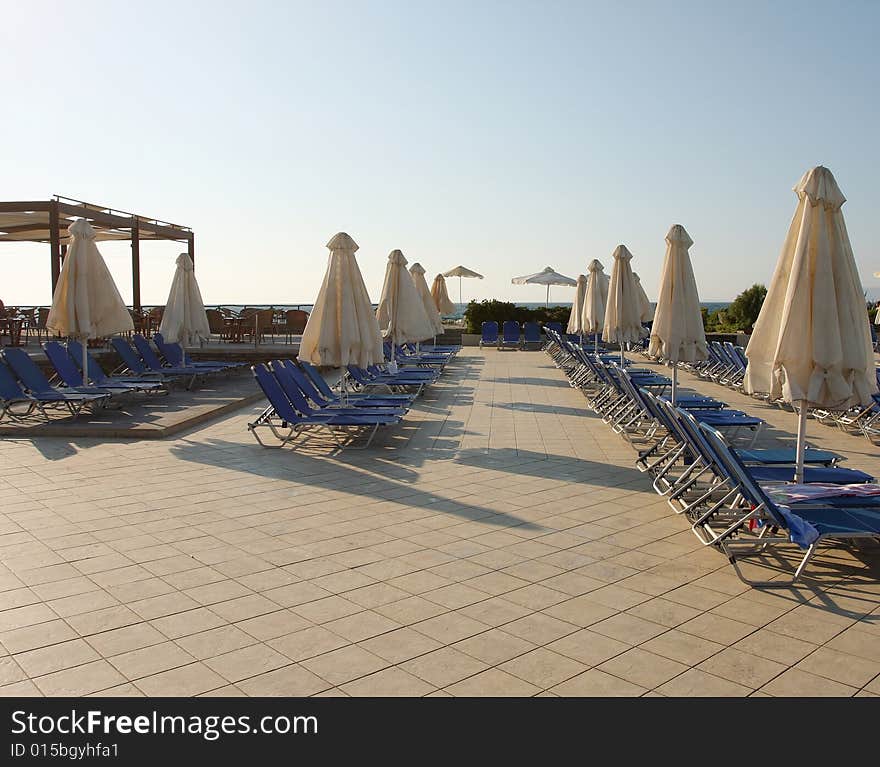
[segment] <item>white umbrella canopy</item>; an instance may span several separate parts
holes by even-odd
[[[443,277],[459,277],[459,305],[463,307],[462,296],[462,278],[470,278],[483,279],[483,275],[480,274],[461,265],[455,267],[442,274]]]
[[[572,308],[567,327],[567,333],[572,334],[583,335],[584,331],[582,325],[582,313],[584,301],[586,295],[588,278],[582,274],[577,277],[576,291],[574,299],[572,304]]]
[[[658,299],[649,344],[649,354],[663,359],[673,365],[672,390],[672,401],[675,405],[677,388],[677,362],[682,361],[691,362],[705,360],[708,354],[698,292],[688,251],[693,242],[682,225],[674,224],[666,235],[667,248],[661,274]]]
[[[701,313],[699,296],[688,250],[693,242],[683,226],[677,224],[672,226],[666,237],[667,248],[661,274],[659,293],[648,353],[672,363],[700,361],[707,359],[707,347]]]
[[[182,347],[197,345],[210,338],[210,329],[200,290],[195,276],[193,263],[188,253],[181,253],[176,260],[177,265],[159,329],[166,341],[170,343],[179,342]]]
[[[376,314],[381,334],[395,345],[411,342],[419,342],[431,337],[434,333],[433,327],[427,315],[421,298],[411,275],[406,269],[407,260],[400,250],[393,250],[389,255],[382,292]]]
[[[841,409],[870,403],[872,394],[877,392],[874,360],[862,289],[841,209],[845,199],[830,170],[821,166],[806,172],[794,188],[799,200],[766,297],[746,351],[748,363],[743,385],[746,393],[761,392],[799,406],[796,480],[802,481],[807,407]]]
[[[68,229],[71,239],[55,291],[46,323],[49,333],[82,340],[83,354],[82,367],[84,383],[88,386],[87,347],[86,339],[103,337],[134,330],[132,318],[121,297],[113,279],[95,243],[95,231],[85,219],[76,219]]]
[[[437,274],[432,284],[431,293],[435,306],[441,315],[449,315],[455,311],[455,305],[450,299],[448,295],[445,279],[442,274]]]
[[[326,273],[313,308],[310,314],[300,344],[299,357],[317,366],[341,367],[352,364],[363,367],[384,361],[382,338],[372,305],[354,254],[359,247],[347,233],[339,232],[327,244],[330,254]]]
[[[418,263],[414,263],[409,270],[417,290],[421,298],[425,312],[433,329],[433,335],[435,336],[443,333],[443,326],[440,314],[434,303],[432,296],[425,279],[425,269]]]
[[[642,311],[637,287],[630,264],[632,255],[625,245],[618,245],[613,254],[614,263],[610,283],[608,302],[606,306],[603,329],[603,339],[610,342],[617,342],[620,346],[622,359],[625,344],[635,342],[642,337],[641,315]]]
[[[582,310],[581,326],[584,333],[597,334],[602,331],[604,323],[606,293],[604,289],[603,266],[598,260],[593,259],[588,266],[589,277]]]
[[[577,283],[574,279],[558,273],[552,267],[548,266],[541,271],[537,273],[520,277],[515,277],[511,279],[512,284],[523,285],[541,285],[546,286],[546,305],[549,306],[549,300],[550,286],[556,285],[561,286],[575,287]]]
[[[641,309],[641,316],[640,318],[642,322],[647,322],[651,321],[654,315],[654,309],[640,281],[639,275],[633,271],[633,277],[636,283]]]

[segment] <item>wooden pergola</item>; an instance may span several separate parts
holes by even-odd
[[[53,296],[70,237],[67,230],[74,219],[81,218],[88,220],[96,232],[96,240],[131,240],[133,308],[141,311],[140,274],[140,242],[144,240],[161,240],[185,242],[190,258],[194,259],[194,233],[191,228],[70,198],[55,195],[48,201],[22,201],[0,202],[0,242],[41,242],[49,244],[52,288]]]

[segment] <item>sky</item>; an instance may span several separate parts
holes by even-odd
[[[843,209],[864,288],[880,298],[880,231],[877,139],[880,3],[874,2],[500,2],[395,2],[151,2],[147,8],[131,2],[1,2],[0,63],[4,72],[0,200],[46,199],[59,194],[190,226],[196,233],[196,268],[205,303],[312,303],[322,280],[332,234],[346,230],[359,244],[358,258],[370,296],[378,301],[388,253],[397,247],[433,275],[462,263],[486,276],[464,282],[464,298],[543,301],[543,287],[511,285],[510,278],[550,266],[575,278],[596,257],[610,270],[613,248],[624,242],[650,297],[655,297],[669,226],[681,222],[694,240],[691,255],[702,300],[728,300],[755,282],[768,283],[797,202],[792,187],[807,169],[820,164],[830,167],[848,200]],[[46,304],[51,300],[48,246],[0,243],[0,297],[7,305]],[[165,303],[179,244],[146,242],[141,249],[143,303]],[[126,243],[100,244],[125,300],[131,299],[130,249]],[[574,289],[554,288],[551,297],[570,302]]]

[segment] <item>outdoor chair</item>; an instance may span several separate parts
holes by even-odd
[[[519,323],[511,320],[503,321],[502,330],[502,336],[498,343],[498,350],[511,347],[517,349],[521,346],[520,338],[521,328]]]
[[[315,387],[328,402],[342,402],[342,397],[333,391],[316,367],[304,360],[298,360],[299,366]],[[417,395],[410,393],[385,393],[379,395],[363,392],[347,392],[345,396],[347,400],[379,396],[383,399],[398,402],[412,403]]]
[[[109,387],[124,384],[130,384],[145,392],[168,393],[168,389],[159,381],[155,380],[149,380],[136,376],[108,376],[98,362],[91,354],[87,353],[86,361],[88,368],[89,379],[98,386]],[[82,346],[80,342],[74,339],[69,339],[67,343],[67,352],[70,358],[81,374],[82,356]]]
[[[50,341],[43,346],[44,352],[65,387],[76,390],[85,386],[81,371],[76,365],[70,356],[69,351],[57,341]],[[90,377],[90,381],[95,385],[88,390],[101,391],[113,396],[135,392],[144,391],[144,387],[138,383],[118,381],[114,382],[104,377],[99,381]]]
[[[87,405],[93,407],[103,406],[110,397],[107,392],[89,387],[60,389],[53,387],[40,369],[22,348],[8,348],[2,354],[5,362],[31,395],[42,404],[60,404],[66,406],[72,415],[76,415]]]
[[[360,448],[369,447],[379,427],[399,424],[401,420],[400,415],[357,415],[322,413],[303,414],[298,407],[303,407],[310,411],[304,397],[295,403],[290,400],[273,372],[263,363],[252,367],[253,374],[271,405],[253,422],[248,424],[248,428],[260,444],[268,447],[260,437],[259,429],[266,426],[280,443],[277,447],[282,447],[313,429],[327,430],[339,449],[346,446],[339,438],[339,432],[351,434],[368,430],[367,440]]]
[[[528,349],[541,349],[544,345],[545,341],[541,336],[541,328],[538,322],[531,321],[524,323],[523,329],[523,348]]]
[[[293,309],[295,310],[287,310],[284,315],[284,331],[286,335],[286,339],[287,343],[291,343],[292,337],[296,335],[302,335],[308,320],[309,314],[302,310]]]
[[[271,363],[272,370],[280,381],[283,374],[290,376],[306,397],[318,407],[323,408],[366,409],[372,412],[388,409],[397,410],[407,410],[413,398],[395,398],[370,395],[350,397],[344,400],[337,395],[325,396],[318,390],[303,370],[292,360],[276,360]]]
[[[480,349],[485,345],[496,345],[498,341],[498,323],[493,321],[482,322],[481,331],[481,338],[479,342]]]

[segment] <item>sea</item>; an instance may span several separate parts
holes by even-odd
[[[313,308],[313,304],[258,304],[254,303],[241,305],[225,304],[206,305],[206,308],[221,308],[229,309],[237,313],[246,308],[266,309],[270,308],[283,311],[294,309],[298,309],[310,312]],[[701,302],[701,306],[707,308],[710,312],[725,308],[730,305],[731,301],[714,301],[710,302]],[[545,307],[545,302],[515,302],[515,306],[533,309]],[[550,306],[572,307],[572,302],[552,302]],[[461,312],[448,315],[453,317],[461,316]],[[652,302],[652,306],[656,307],[656,303]]]

